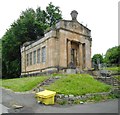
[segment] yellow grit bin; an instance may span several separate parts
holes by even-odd
[[[48,90],[46,90],[36,93],[37,100],[45,104],[45,105],[54,104],[54,98],[56,94],[56,92]]]

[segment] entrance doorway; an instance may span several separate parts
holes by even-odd
[[[68,67],[73,68],[75,68],[79,66],[79,43],[74,41],[70,41],[69,44],[67,52],[69,53],[67,53],[68,55]]]
[[[71,63],[74,64],[72,65],[76,67],[77,63],[77,57],[76,59],[77,55],[77,50],[73,48],[71,48]]]

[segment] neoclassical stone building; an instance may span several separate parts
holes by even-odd
[[[92,40],[91,35],[91,30],[90,30],[85,26],[81,24],[77,21],[77,11],[73,10],[71,13],[72,20],[62,20],[57,23],[54,28],[47,32],[44,37],[38,40],[37,41],[24,43],[22,47],[21,48],[21,75],[35,74],[38,73],[50,71],[59,71],[63,70],[64,72],[69,68],[77,68],[77,70],[90,69],[91,67],[91,44]]]

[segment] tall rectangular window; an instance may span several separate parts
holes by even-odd
[[[33,54],[33,60],[34,58],[33,64],[36,64],[36,49]]]
[[[37,52],[37,63],[40,63],[40,49],[38,49]]]
[[[32,65],[32,52],[30,52],[30,65]]]
[[[26,59],[28,60],[26,62],[28,67],[29,65],[29,55],[28,53]]]
[[[46,46],[42,47],[42,62],[45,62],[46,60],[46,47],[44,47]]]

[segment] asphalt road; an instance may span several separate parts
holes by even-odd
[[[0,105],[0,114],[4,113],[8,113],[8,110],[8,109],[10,109],[5,106],[1,104]]]
[[[51,105],[47,106],[42,104],[39,104],[37,103],[33,93],[24,93],[26,94],[20,93],[15,93],[11,91],[3,89],[2,90],[2,106],[4,109],[4,113],[8,112],[9,113],[118,113],[118,101],[117,99],[113,100],[109,100],[104,102],[94,103],[88,103],[76,105],[63,105],[65,106],[55,105],[57,104],[50,106]],[[22,105],[24,107],[20,109],[15,109],[11,106],[14,104]]]
[[[29,113],[29,112],[32,113],[30,112],[35,113],[118,113],[118,100],[113,100],[111,101],[103,102],[91,104],[89,103],[90,104],[86,104],[80,105],[82,104],[78,105],[66,106],[57,106],[59,107],[51,106],[40,105],[30,108],[23,108],[22,110],[18,111],[15,112],[26,113],[26,112]]]

